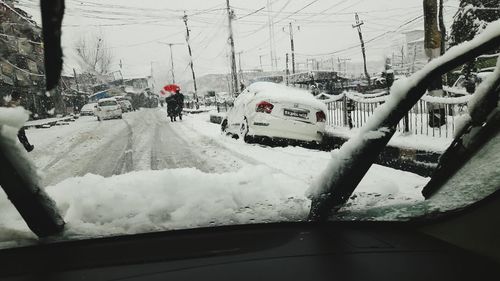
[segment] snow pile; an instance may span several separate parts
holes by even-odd
[[[270,99],[274,101],[281,102],[299,103],[301,104],[308,105],[312,107],[326,111],[326,105],[322,102],[314,97],[311,93],[307,91],[286,86],[269,82],[255,82],[248,87],[248,90],[256,92],[256,96],[258,96],[264,99]]]
[[[362,94],[357,92],[348,91],[344,94],[350,99],[357,102],[368,103],[381,103],[386,101],[387,97],[386,95],[382,95],[378,94],[377,96],[373,96],[373,94],[369,95],[366,95],[366,96]]]
[[[465,104],[471,99],[471,95],[467,95],[456,97],[437,97],[426,94],[422,98],[422,100],[429,103],[448,104]]]
[[[12,108],[0,107],[0,126],[7,126],[13,129],[17,135],[17,130],[19,130],[25,123],[29,118],[29,112],[22,108],[23,107]],[[5,130],[9,130],[11,129],[7,129]]]
[[[331,96],[327,99],[323,100],[324,103],[335,102],[335,101],[339,101],[343,99],[345,95],[346,94],[342,93],[338,95],[328,95]]]
[[[300,221],[308,215],[309,202],[302,196],[307,187],[304,183],[279,173],[274,173],[264,166],[249,166],[237,172],[222,174],[207,174],[193,168],[188,168],[157,171],[140,171],[107,178],[90,174],[80,177],[67,179],[54,186],[46,187],[46,192],[56,201],[62,215],[67,223],[66,236],[98,236],[116,234],[125,234],[231,224],[243,224],[276,221]],[[3,227],[19,230],[24,226],[21,219],[18,215],[15,223],[12,218],[13,212],[8,210],[13,207],[8,204],[7,198],[3,197],[0,201],[0,220],[11,224]]]

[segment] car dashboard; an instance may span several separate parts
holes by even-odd
[[[396,223],[353,222],[336,222],[327,224],[305,223],[290,223],[234,226],[175,231],[54,243],[0,251],[0,280],[6,280],[212,280],[439,280],[497,280],[500,272],[496,263],[416,231],[404,224]],[[494,276],[489,279],[484,276]]]

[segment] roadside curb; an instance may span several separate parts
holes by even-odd
[[[183,113],[197,114],[201,113],[205,113],[211,111],[208,109],[201,109],[195,110],[187,109],[183,109]]]
[[[398,147],[394,146],[388,145],[381,153],[376,162],[378,164],[405,171],[411,172],[426,177],[430,177],[438,164],[441,153],[416,149]],[[336,136],[327,132],[324,137],[324,143],[323,143],[325,150],[331,150],[340,148],[348,139],[348,138]]]
[[[37,128],[47,128],[58,125],[67,125],[61,122],[72,122],[79,118],[78,116],[66,116],[68,117],[64,117],[56,119],[48,120],[44,122],[43,119],[39,120],[27,121],[28,124],[23,126],[24,129]],[[30,124],[28,123],[32,122],[35,124]]]
[[[219,115],[210,114],[210,122],[213,123],[217,124],[221,124],[224,117]]]

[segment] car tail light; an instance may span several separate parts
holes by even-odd
[[[318,122],[326,122],[326,116],[324,112],[323,111],[320,111],[316,112],[317,123]]]
[[[271,113],[274,106],[274,105],[270,103],[265,101],[262,101],[258,103],[256,107],[256,112]]]

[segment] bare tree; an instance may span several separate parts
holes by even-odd
[[[82,68],[84,72],[88,72],[96,74],[107,74],[114,58],[112,53],[110,49],[107,45],[107,43],[102,34],[100,34],[94,37],[82,37],[75,43],[75,47],[77,54],[80,59],[79,63]]]

